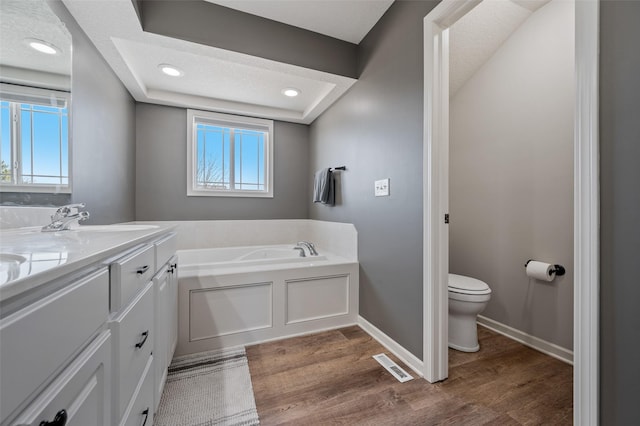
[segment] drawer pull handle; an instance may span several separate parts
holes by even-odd
[[[63,409],[59,411],[51,422],[43,421],[41,422],[39,426],[63,426],[66,424],[67,420],[67,414],[66,410]]]
[[[149,407],[142,412],[143,417],[144,415],[144,420],[141,425],[141,426],[145,426],[149,415]]]
[[[147,272],[148,268],[149,270],[149,265],[146,265],[141,267],[135,272],[139,275],[142,275]]]
[[[142,348],[146,341],[149,335],[149,331],[148,330],[140,334],[144,337],[143,338],[140,342],[136,343],[135,348],[138,349]]]

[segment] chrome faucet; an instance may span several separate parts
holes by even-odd
[[[306,257],[305,253],[304,248],[299,245],[295,245],[297,246],[293,247],[294,250],[299,250],[299,256],[302,257]]]
[[[86,211],[81,211],[78,209],[86,207],[84,203],[80,203],[76,204],[72,204],[63,206],[57,209],[57,210],[51,217],[51,223],[42,228],[42,232],[51,232],[69,230],[74,221],[80,222],[86,220],[91,215]]]
[[[313,243],[306,241],[297,242],[298,246],[302,246],[307,247],[308,250],[310,255],[313,256],[318,256],[318,252],[317,252]]]

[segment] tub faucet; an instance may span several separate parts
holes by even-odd
[[[69,230],[73,222],[76,221],[80,222],[86,220],[91,215],[86,211],[81,211],[78,209],[86,207],[84,203],[79,203],[77,204],[72,204],[63,206],[57,209],[57,210],[51,217],[51,223],[42,228],[42,232],[51,232]]]
[[[302,241],[297,243],[300,247],[300,245],[306,247],[307,247],[308,250],[310,255],[313,256],[318,256],[318,252],[317,252],[313,243],[305,241]]]
[[[300,258],[301,257],[306,257],[305,253],[304,248],[299,245],[297,245],[292,249],[297,250],[301,251],[299,253]]]

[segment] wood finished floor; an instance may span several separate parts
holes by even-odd
[[[489,425],[570,425],[572,421],[572,367],[482,327],[478,329],[481,351],[471,354],[449,350],[449,378],[444,382],[431,384],[420,378],[401,384],[371,357],[383,351],[415,377],[414,373],[358,326],[246,347],[258,414],[262,425]]]

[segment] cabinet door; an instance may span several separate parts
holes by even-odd
[[[137,387],[133,397],[119,425],[120,426],[153,426],[154,418],[154,394],[153,390],[154,382],[154,368],[153,370],[154,361],[152,355],[148,362],[143,375]]]
[[[66,422],[59,423],[69,426],[85,426],[89,425],[108,426],[112,424],[110,416],[111,355],[111,336],[109,331],[103,331],[87,348],[76,357],[69,367],[60,374],[11,425],[18,426],[38,426],[57,419],[66,418]]]
[[[154,290],[155,296],[154,313],[155,329],[157,330],[154,348],[154,358],[155,368],[153,373],[154,377],[154,393],[155,409],[158,406],[166,378],[168,362],[167,357],[167,345],[169,338],[169,331],[167,317],[167,310],[169,294],[170,267],[165,265],[162,271],[154,277]]]
[[[86,345],[103,325],[108,315],[109,275],[106,268],[79,280],[39,300],[0,320],[0,423],[4,424],[5,417],[17,415],[24,407],[28,399],[47,386],[46,382],[61,370],[62,366],[70,361],[80,348]]]
[[[114,341],[114,363],[113,412],[112,416],[115,421],[121,419],[125,409],[129,403],[150,356],[154,350],[156,338],[154,319],[154,284],[150,281],[142,292],[137,295],[129,305],[114,318],[109,321],[109,326],[112,332]]]

